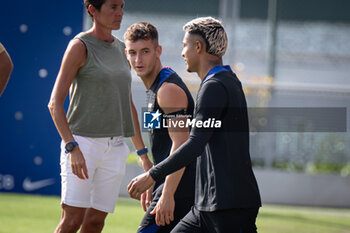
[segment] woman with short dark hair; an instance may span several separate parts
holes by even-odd
[[[123,15],[124,0],[84,0],[86,8],[94,23],[92,28],[75,36],[70,42],[64,55],[59,73],[50,100],[49,109],[57,129],[62,139],[61,148],[61,168],[62,190],[61,198],[62,212],[62,218],[55,232],[76,232],[81,228],[80,232],[102,232],[106,216],[114,210],[123,176],[125,172],[126,160],[129,150],[122,137],[130,137],[134,135],[133,117],[137,114],[131,98],[131,80],[130,67],[126,58],[124,43],[112,35],[112,30],[119,30]],[[137,123],[136,128],[136,148],[140,149],[144,147]],[[70,102],[66,117],[63,105],[69,90]]]

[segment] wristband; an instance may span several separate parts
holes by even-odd
[[[148,149],[146,146],[145,148],[138,150],[136,150],[137,155],[140,156],[144,154],[148,153]]]

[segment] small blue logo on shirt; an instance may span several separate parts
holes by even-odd
[[[145,111],[143,114],[143,128],[146,129],[160,129],[161,127],[161,123],[160,116],[163,114],[161,114],[158,109],[156,112],[152,111]]]

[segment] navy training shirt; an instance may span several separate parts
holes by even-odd
[[[211,211],[235,208],[254,208],[262,206],[258,186],[252,169],[249,151],[249,128],[246,99],[240,82],[236,76],[228,66],[216,66],[211,70],[203,81],[197,96],[197,101],[194,112],[194,119],[201,121],[206,121],[210,119],[221,120],[221,128],[210,128],[192,127],[189,139],[168,158],[154,167],[149,171],[152,178],[156,181],[181,168],[197,158],[196,184],[195,195],[195,205],[201,211]]]
[[[166,82],[173,83],[180,87],[186,93],[188,104],[187,109],[185,109],[186,114],[192,115],[194,108],[194,102],[191,94],[185,84],[175,71],[168,67],[164,67],[160,72],[152,85],[148,91],[147,89],[147,106],[149,107],[148,111],[155,111],[159,110],[159,112],[164,113],[160,107],[157,101],[157,94],[159,89],[165,81]],[[168,157],[170,153],[172,145],[172,141],[168,133],[168,128],[161,128],[159,129],[154,129],[150,131],[150,137],[151,149],[155,165],[159,163]],[[176,198],[182,198],[187,197],[194,198],[195,178],[196,163],[193,161],[187,165],[184,173],[181,179],[174,196]],[[164,183],[164,177],[156,182],[154,190],[156,190],[160,185]]]

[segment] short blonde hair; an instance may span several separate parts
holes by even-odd
[[[201,17],[193,20],[189,22],[184,25],[183,29],[190,34],[196,34],[201,36],[204,40],[206,44],[206,52],[210,54],[215,56],[222,57],[225,53],[227,49],[228,43],[228,38],[225,29],[219,20],[217,20],[211,17]]]

